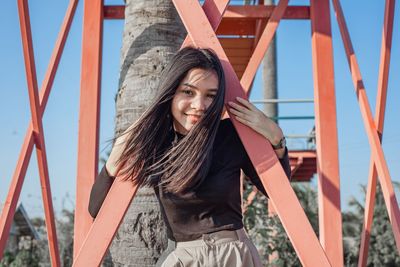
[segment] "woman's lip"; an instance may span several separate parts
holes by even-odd
[[[201,116],[200,115],[196,115],[186,114],[187,115],[189,120],[193,123],[195,123],[200,120]]]
[[[188,116],[200,118],[201,116],[202,115],[190,114],[185,114]]]

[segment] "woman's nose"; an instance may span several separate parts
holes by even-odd
[[[202,98],[204,97],[200,97],[199,95],[199,97],[195,97],[192,102],[191,107],[197,110],[205,111],[206,107],[206,103],[205,99]]]

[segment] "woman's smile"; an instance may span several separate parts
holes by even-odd
[[[189,120],[193,123],[195,123],[200,120],[201,116],[201,115],[190,114],[186,114]]]

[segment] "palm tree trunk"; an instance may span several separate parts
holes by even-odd
[[[170,0],[126,0],[125,21],[123,37],[123,44],[121,50],[121,68],[118,92],[116,98],[115,134],[121,133],[135,121],[136,121],[149,105],[156,94],[158,80],[161,72],[174,53],[178,50],[184,39],[186,32],[174,7]],[[104,265],[125,265],[141,267],[145,266],[154,266],[161,253],[167,245],[166,229],[161,216],[159,204],[152,188],[141,188],[137,193],[110,247],[108,257],[104,260]]]
[[[278,99],[277,82],[277,70],[276,47],[276,37],[274,37],[264,57],[262,62],[263,82],[263,99]],[[278,117],[278,104],[274,103],[269,103],[264,106],[264,111],[267,116],[272,117]],[[265,5],[274,5],[275,0],[264,0]]]
[[[278,99],[277,80],[277,67],[276,44],[276,35],[275,35],[264,57],[262,62],[263,84],[263,99]],[[277,118],[278,116],[278,103],[269,103],[264,105],[264,111],[267,116]],[[280,256],[275,252],[269,255],[268,260],[271,263]],[[268,210],[270,217],[276,213],[272,205],[268,202]],[[264,3],[266,5],[274,5],[275,0],[265,0]],[[272,232],[270,236],[276,236],[277,232]],[[274,121],[278,123],[278,120]]]

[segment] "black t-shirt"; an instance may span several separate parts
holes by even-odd
[[[160,203],[164,220],[167,226],[167,235],[171,240],[180,241],[184,241],[193,240],[201,237],[203,233],[209,233],[224,230],[236,230],[243,227],[241,204],[240,185],[240,169],[242,169],[246,175],[251,181],[263,194],[267,196],[267,194],[258,175],[255,170],[230,119],[225,119],[220,122],[213,148],[213,160],[208,174],[202,183],[196,190],[181,194],[174,194],[166,191],[159,186],[154,187],[158,199]],[[90,198],[89,209],[90,214],[95,218],[114,179],[108,175],[105,165],[99,174],[93,186]],[[290,177],[290,168],[287,148],[284,157],[279,160],[287,176]],[[179,134],[175,136],[175,140],[183,137]]]

